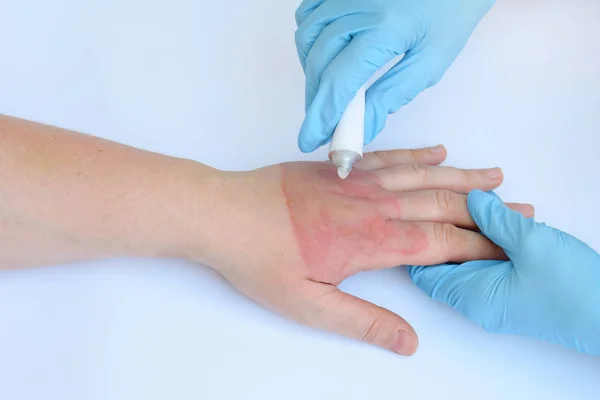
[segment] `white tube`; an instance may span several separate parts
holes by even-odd
[[[337,169],[340,179],[346,179],[355,164],[362,159],[364,139],[365,103],[366,87],[362,86],[358,91],[347,107],[334,131],[330,145],[329,153],[329,157]]]

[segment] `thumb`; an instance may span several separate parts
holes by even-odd
[[[439,65],[438,56],[431,50],[424,49],[416,52],[409,50],[398,64],[393,67],[369,88],[366,99],[365,129],[365,144],[369,144],[384,128],[388,114],[394,113],[410,102],[419,94],[426,89],[436,84],[442,77],[445,69]]]
[[[534,227],[535,223],[533,218],[526,218],[520,213],[507,207],[497,196],[478,190],[474,190],[469,194],[467,203],[469,212],[474,221],[484,235],[496,244],[504,249],[511,260],[518,249],[524,235]]]
[[[418,344],[418,339],[414,330],[404,319],[388,310],[343,292],[334,286],[313,282],[311,290],[304,295],[310,294],[303,306],[298,317],[310,326],[339,334],[349,338],[363,341],[381,347],[399,354],[408,356],[415,354]]]

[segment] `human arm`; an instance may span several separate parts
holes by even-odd
[[[419,93],[437,83],[465,45],[479,22],[494,4],[496,0],[304,0],[298,8],[296,14],[297,29],[295,39],[299,58],[306,76],[305,103],[306,115],[297,140],[302,151],[309,152],[328,142],[343,112],[360,87],[385,65],[396,57],[404,54],[403,59],[369,88],[366,94],[365,143],[370,143],[385,126],[387,115],[396,112],[399,108],[413,100]]]
[[[485,235],[504,249],[510,261],[473,261],[460,265],[446,265],[431,267],[410,267],[411,278],[418,286],[435,299],[449,304],[470,319],[492,332],[525,335],[552,342],[593,355],[600,355],[600,255],[585,243],[564,232],[520,215],[510,210],[493,194],[474,191],[469,196],[469,211],[477,225]]]
[[[203,263],[217,270],[241,292],[263,305],[303,323],[378,345],[403,354],[413,354],[417,345],[416,334],[405,320],[389,311],[337,290],[337,284],[360,271],[391,267],[401,264],[431,264],[503,257],[502,251],[476,232],[467,211],[465,194],[473,188],[494,189],[503,181],[499,170],[463,170],[437,166],[447,155],[442,147],[412,151],[368,153],[349,179],[340,181],[329,163],[300,162],[274,165],[247,172],[223,172],[190,160],[177,159],[50,126],[8,117],[0,117],[0,268],[31,267],[108,257],[175,257]],[[527,213],[527,207],[511,205]]]
[[[0,238],[0,268],[17,268],[64,263],[88,259],[121,256],[146,257],[187,257],[198,249],[196,242],[204,240],[214,222],[209,219],[219,201],[219,192],[211,188],[217,185],[217,171],[204,165],[141,150],[91,136],[25,120],[0,115]],[[203,259],[203,254],[195,256]]]

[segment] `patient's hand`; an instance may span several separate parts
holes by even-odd
[[[338,290],[336,286],[346,278],[359,272],[403,265],[430,265],[479,259],[505,259],[503,251],[476,232],[466,206],[466,193],[473,189],[491,190],[500,185],[503,176],[498,169],[482,170],[463,170],[437,166],[446,156],[444,148],[411,151],[405,150],[366,154],[347,180],[340,181],[333,166],[324,162],[299,162],[276,165],[245,173],[230,173],[223,179],[222,190],[223,201],[217,219],[219,227],[211,239],[208,254],[202,261],[216,268],[239,290],[258,302],[303,323],[375,344],[401,354],[412,355],[417,348],[417,336],[409,324],[391,312]],[[526,214],[530,208],[515,203],[512,207]]]
[[[327,163],[288,163],[246,172],[223,172],[190,160],[177,159],[47,125],[0,115],[0,269],[26,268],[113,257],[168,257],[192,259],[216,268],[241,291],[257,301],[299,321],[373,343],[406,355],[414,352],[418,343],[414,331],[404,320],[390,312],[339,291],[335,286],[356,272],[404,264],[425,265],[504,257],[501,251],[477,233],[467,211],[465,193],[475,188],[490,190],[502,183],[499,171],[466,171],[436,167],[445,157],[445,149],[368,153],[346,182],[335,177],[335,168]]]

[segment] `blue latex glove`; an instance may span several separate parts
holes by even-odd
[[[379,70],[398,55],[405,54],[404,59],[373,85],[367,92],[365,124],[365,144],[370,143],[383,128],[388,114],[395,112],[425,89],[437,83],[462,49],[476,26],[496,0],[304,0],[296,11],[296,44],[300,60],[306,76],[306,116],[298,140],[301,151],[310,152],[327,143],[347,106],[358,90]]]
[[[468,207],[472,217],[484,235],[504,249],[511,261],[476,261],[458,265],[448,265],[429,267],[409,267],[411,279],[432,298],[450,305],[470,319],[492,332],[524,335],[553,342],[594,355],[600,355],[600,255],[578,239],[564,232],[526,218],[517,212],[508,208],[494,195],[475,190],[468,196]]]

